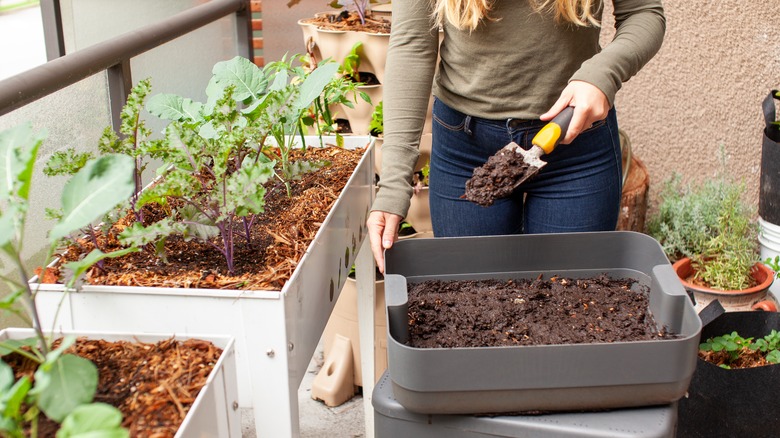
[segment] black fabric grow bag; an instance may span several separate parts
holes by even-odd
[[[678,427],[677,434],[678,438],[703,437],[776,437],[780,430],[780,397],[777,390],[780,386],[780,365],[775,365],[746,369],[724,369],[698,358],[697,366],[690,385],[687,397],[683,397],[678,404]],[[759,311],[722,313],[707,323],[704,314],[708,309],[703,309],[702,314],[703,326],[701,340],[737,331],[741,337],[763,337],[773,329],[780,330],[780,313]]]
[[[759,216],[770,223],[775,224],[780,224],[780,125],[775,124],[776,120],[775,101],[780,101],[780,97],[776,96],[778,90],[772,90],[762,103],[762,109],[766,125],[763,134],[759,196]]]

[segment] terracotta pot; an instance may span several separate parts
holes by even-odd
[[[694,273],[690,258],[685,257],[675,262],[673,267],[685,288],[694,295],[696,312],[700,311],[713,300],[718,300],[727,311],[762,310],[777,312],[777,304],[772,300],[766,299],[769,287],[773,283],[775,272],[762,263],[756,263],[751,269],[751,275],[758,284],[753,287],[742,290],[718,290],[691,283],[686,280]]]

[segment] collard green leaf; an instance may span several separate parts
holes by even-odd
[[[14,374],[12,368],[8,364],[1,360],[0,361],[0,393],[5,393],[5,391],[13,385],[15,381]]]
[[[76,230],[88,225],[126,199],[133,193],[135,186],[134,179],[135,164],[133,159],[129,156],[116,154],[109,154],[91,161],[67,182],[63,189],[62,197],[63,217],[61,221],[55,225],[51,232],[51,238],[56,240],[63,237]]]
[[[66,417],[56,435],[56,438],[125,438],[129,436],[129,432],[121,427],[122,419],[122,414],[118,409],[110,405],[103,403],[92,403],[77,407],[73,412]]]
[[[146,106],[148,112],[162,119],[177,121],[196,121],[202,119],[203,104],[191,100],[177,95],[163,93],[151,97]]]
[[[228,61],[218,62],[213,68],[212,72],[217,84],[223,89],[232,85],[236,87],[233,96],[236,101],[254,100],[259,99],[267,90],[268,80],[263,71],[256,65],[247,58],[237,56]]]
[[[33,338],[20,339],[22,340],[14,339],[8,339],[0,342],[0,356],[3,356],[9,354],[18,350],[22,347],[36,347],[38,343],[38,338],[32,337]]]
[[[130,253],[140,251],[140,249],[136,247],[132,247],[105,253],[98,249],[94,249],[81,260],[70,262],[63,265],[63,267],[73,272],[73,274],[67,284],[66,287],[72,287],[88,269],[101,260],[108,258],[114,258],[123,256]]]
[[[0,411],[2,414],[0,417],[4,419],[0,430],[15,430],[20,429],[22,413],[22,405],[31,389],[32,383],[28,376],[23,376],[14,383],[11,387],[4,391],[0,397]]]
[[[75,410],[78,406],[91,402],[96,391],[98,380],[98,372],[94,364],[88,360],[72,354],[63,355],[47,370],[40,366],[35,373],[35,385],[30,394],[36,396],[37,404],[48,417],[58,422],[62,422],[66,416]]]
[[[338,63],[332,62],[322,63],[305,78],[300,88],[300,93],[294,105],[296,109],[302,110],[309,107],[314,101],[323,91],[328,84],[334,79],[339,67]]]
[[[18,205],[10,204],[4,211],[0,212],[0,247],[5,247],[8,243],[9,245],[20,230],[22,223],[24,211],[19,209]]]
[[[8,199],[12,196],[17,196],[25,200],[28,199],[33,166],[40,146],[45,136],[44,132],[34,133],[29,122],[4,131],[0,132],[0,201]]]

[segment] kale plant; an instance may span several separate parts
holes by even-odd
[[[168,148],[163,157],[165,165],[159,181],[141,193],[138,206],[152,202],[165,203],[170,196],[183,202],[170,217],[149,227],[137,224],[125,230],[120,237],[124,242],[140,245],[156,241],[160,242],[171,233],[182,234],[185,239],[198,238],[211,244],[224,255],[229,272],[234,272],[234,246],[236,229],[243,228],[243,237],[251,244],[251,228],[257,215],[264,212],[266,184],[273,190],[284,186],[290,195],[290,183],[304,173],[317,170],[328,163],[292,160],[291,153],[297,142],[297,135],[303,136],[304,120],[310,112],[313,104],[334,79],[339,65],[332,63],[322,63],[311,72],[284,61],[273,63],[261,69],[245,58],[237,57],[214,65],[213,75],[206,89],[207,103],[201,103],[173,94],[158,94],[148,101],[147,110],[154,115],[171,121],[166,130]],[[222,239],[220,245],[211,242],[217,235]]]
[[[133,182],[134,186],[132,195],[117,208],[107,213],[101,222],[104,232],[108,230],[120,216],[124,216],[128,209],[132,212],[137,222],[143,222],[143,214],[138,202],[143,184],[142,176],[152,159],[161,157],[167,149],[166,139],[153,140],[151,131],[146,127],[141,115],[146,99],[151,91],[151,79],[144,79],[133,87],[121,112],[121,124],[118,135],[110,126],[105,128],[98,142],[99,157],[114,154],[122,154],[131,157],[134,163]],[[84,167],[89,160],[95,157],[92,152],[78,152],[72,147],[53,153],[43,169],[44,174],[49,176],[66,175],[73,175]],[[95,247],[100,248],[94,227],[90,223],[70,239],[76,244],[82,235],[88,236]],[[50,218],[55,220],[61,217],[61,212],[50,209],[47,213]]]

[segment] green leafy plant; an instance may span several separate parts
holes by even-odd
[[[780,333],[773,329],[768,335],[758,339],[741,337],[737,331],[708,339],[699,346],[700,351],[707,352],[722,353],[725,359],[724,363],[718,365],[724,368],[729,369],[747,354],[751,352],[758,352],[769,364],[775,364],[780,363]]]
[[[380,136],[384,134],[383,115],[383,101],[379,101],[374,107],[369,125],[369,131],[372,135],[376,136]]]
[[[734,183],[723,176],[709,180],[697,187],[683,186],[680,175],[674,175],[664,185],[660,193],[659,211],[648,220],[648,233],[660,242],[667,256],[673,261],[683,257],[691,259],[696,279],[717,289],[726,290],[737,290],[749,287],[751,281],[750,269],[759,259],[757,244],[758,228],[753,219],[753,209],[743,202],[744,184]]]
[[[0,249],[16,267],[18,280],[5,275],[0,276],[12,292],[2,299],[2,309],[20,316],[33,326],[36,336],[22,341],[7,340],[0,343],[0,356],[15,353],[36,364],[34,379],[24,376],[16,380],[10,366],[0,360],[0,433],[8,437],[38,436],[38,420],[41,412],[51,419],[65,425],[58,437],[87,435],[121,437],[130,435],[121,426],[121,414],[113,407],[99,403],[92,403],[98,380],[97,369],[89,360],[65,352],[76,340],[67,336],[55,349],[53,339],[45,334],[41,326],[35,301],[36,291],[32,289],[21,254],[34,164],[45,134],[34,132],[28,123],[0,133]],[[45,259],[48,264],[64,236],[87,225],[130,196],[133,189],[133,160],[127,156],[112,154],[96,159],[87,160],[62,189],[63,208],[61,216],[49,235],[51,243]],[[96,249],[80,261],[65,264],[65,268],[74,271],[67,286],[71,288],[87,268],[103,258],[122,255],[137,249],[129,249],[107,254]],[[24,313],[15,309],[17,303],[23,304]]]
[[[768,266],[774,271],[776,276],[780,278],[780,256],[776,256],[773,258],[768,257],[763,260],[763,263]]]
[[[336,77],[338,66],[335,62],[323,62],[311,71],[285,60],[272,63],[261,69],[245,58],[237,57],[232,60],[218,63],[213,67],[213,76],[206,89],[207,103],[201,103],[173,94],[158,94],[148,101],[147,110],[154,115],[171,121],[166,130],[168,150],[162,155],[165,171],[156,184],[144,191],[138,201],[139,207],[151,202],[164,203],[172,197],[183,201],[183,206],[176,208],[171,216],[147,228],[137,224],[125,230],[120,237],[123,242],[139,245],[150,243],[173,233],[206,241],[215,246],[224,256],[230,273],[234,271],[233,254],[236,221],[243,223],[244,237],[250,242],[250,230],[257,215],[264,212],[267,182],[271,191],[284,186],[290,196],[290,182],[330,163],[291,159],[298,134],[304,148],[303,128],[316,102]],[[220,235],[221,245],[214,244],[211,239]]]
[[[133,213],[136,222],[143,223],[143,212],[139,204],[139,197],[143,184],[142,175],[152,161],[163,157],[167,150],[166,139],[153,140],[151,131],[146,127],[141,115],[146,99],[151,91],[151,79],[144,79],[133,87],[121,112],[121,125],[119,129],[121,137],[110,127],[106,127],[98,142],[98,155],[122,154],[132,158],[134,164],[133,191],[128,200],[106,214],[100,222],[100,231],[107,232],[113,224],[129,210]],[[72,146],[63,150],[54,152],[42,170],[47,176],[73,175],[84,167],[90,159],[95,158],[92,152],[77,152]],[[71,242],[77,245],[82,236],[88,236],[95,248],[101,249],[93,224],[89,224],[68,236]],[[48,217],[55,220],[61,217],[62,211],[48,210]]]
[[[415,172],[413,176],[413,185],[416,191],[420,190],[423,187],[429,186],[430,162],[427,162],[420,171]]]

